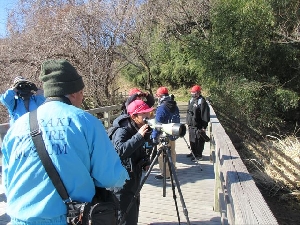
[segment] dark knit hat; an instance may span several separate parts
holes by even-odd
[[[84,84],[81,76],[77,72],[75,68],[67,61],[64,59],[59,59],[57,60],[48,60],[44,62],[41,67],[40,79],[43,83],[44,96],[49,97],[62,96],[78,92],[84,88]]]

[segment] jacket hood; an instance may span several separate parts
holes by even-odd
[[[172,113],[175,112],[175,111],[177,107],[177,102],[173,100],[172,99],[170,96],[163,96],[160,101],[160,104],[165,104],[165,105]]]
[[[129,122],[130,120],[130,116],[127,114],[123,114],[119,116],[113,121],[113,127],[122,127],[127,126],[125,125],[131,122]]]

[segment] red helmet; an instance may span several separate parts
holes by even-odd
[[[201,86],[197,85],[195,85],[191,88],[191,92],[201,92],[202,89]]]
[[[168,89],[165,87],[161,87],[157,89],[156,96],[167,95],[168,95]]]

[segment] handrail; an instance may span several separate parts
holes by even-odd
[[[209,129],[211,137],[211,153],[214,165],[215,175],[215,201],[214,210],[221,212],[221,220],[222,224],[269,224],[276,225],[278,223],[252,178],[227,134],[221,125],[212,107],[211,108],[211,119]]]

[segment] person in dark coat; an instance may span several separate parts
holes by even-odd
[[[127,180],[125,184],[121,190],[118,190],[117,195],[120,201],[120,218],[122,218],[140,185],[143,170],[147,171],[151,163],[149,157],[146,153],[145,148],[145,142],[150,140],[151,128],[144,121],[145,118],[150,118],[150,114],[153,110],[142,100],[135,100],[128,105],[127,110],[128,114],[123,114],[121,115],[113,121],[113,127],[116,128],[113,134],[111,135],[113,144],[129,174],[131,180]],[[140,202],[140,196],[137,196],[127,215],[123,224],[130,225],[134,225],[138,223],[139,208]]]
[[[195,84],[191,89],[191,98],[188,103],[188,107],[186,119],[189,131],[189,140],[192,152],[196,158],[194,158],[192,154],[188,154],[187,157],[192,157],[191,161],[192,160],[200,160],[202,159],[202,155],[204,148],[205,141],[202,136],[206,136],[205,132],[207,127],[210,120],[210,110],[208,104],[205,99],[201,94],[201,86]]]

